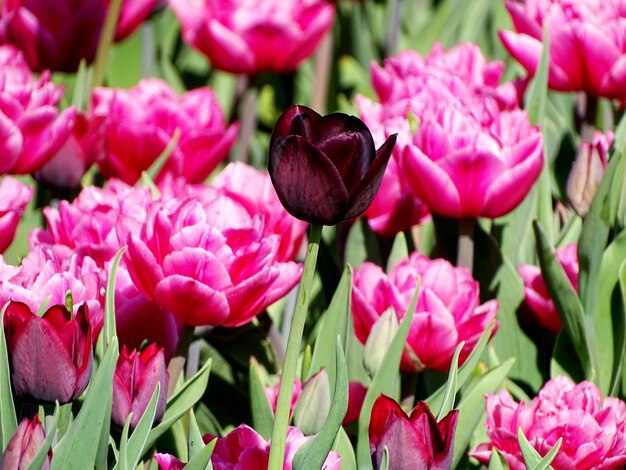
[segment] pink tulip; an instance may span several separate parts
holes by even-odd
[[[568,377],[558,377],[547,382],[537,396],[529,403],[516,403],[506,390],[495,395],[487,395],[486,400],[487,419],[486,426],[490,442],[479,446],[470,454],[486,466],[489,462],[492,448],[496,448],[506,460],[511,470],[523,470],[525,467],[517,437],[518,429],[522,430],[527,439],[542,456],[549,452],[559,438],[563,439],[560,449],[551,465],[555,470],[613,470],[622,469],[626,462],[626,404],[617,398],[609,397],[603,399],[597,386],[587,381],[575,385]]]
[[[273,412],[275,413],[276,411],[277,402],[280,385],[280,380],[274,386],[270,387],[264,387],[265,393],[267,397]],[[301,381],[297,379],[295,379],[290,407],[290,417],[303,388],[303,385]]]
[[[184,176],[189,183],[202,183],[226,156],[235,139],[238,127],[235,123],[227,128],[223,112],[212,90],[208,88],[200,88],[187,92],[180,98],[164,81],[156,79],[144,79],[135,87],[129,90],[98,88],[94,91],[91,115],[105,117],[103,153],[98,158],[99,169],[106,178],[118,178],[132,185],[140,178],[142,172],[150,167],[173,139],[176,131],[180,131],[180,136],[164,166],[157,177],[157,182],[167,173],[177,176]]]
[[[71,401],[80,396],[88,384],[92,367],[92,329],[87,307],[80,307],[77,314],[73,315],[62,305],[51,306],[41,318],[25,304],[12,301],[7,307],[4,318],[4,322],[11,373],[11,382],[15,396],[40,402],[53,402],[57,400],[63,404]]]
[[[541,269],[536,266],[524,264],[519,266],[519,272],[524,284],[525,304],[528,309],[537,322],[547,329],[554,332],[560,331],[562,323],[553,303],[541,274]],[[579,268],[577,254],[577,245],[574,243],[567,245],[561,249],[556,251],[556,256],[563,267],[568,278],[573,287],[578,291],[578,276]]]
[[[364,385],[359,382],[351,381],[349,384],[349,396],[348,409],[343,421],[343,426],[346,426],[353,422],[357,421],[359,418],[364,400],[368,389]]]
[[[241,162],[236,162],[228,165],[214,180],[213,186],[223,191],[229,196],[243,205],[251,216],[258,214],[264,218],[265,233],[269,236],[274,233],[280,236],[280,244],[277,255],[278,261],[290,261],[294,259],[302,246],[308,224],[293,217],[284,209],[277,196],[267,172],[261,172]]]
[[[608,131],[604,134],[596,130],[590,142],[581,139],[578,153],[567,182],[567,195],[570,203],[577,213],[582,216],[586,215],[588,211],[596,191],[600,184],[608,163],[607,158],[610,146],[614,139],[614,135],[612,131]]]
[[[154,459],[156,460],[160,470],[183,470],[186,464],[178,459],[174,456],[170,454],[158,453],[154,453]]]
[[[71,132],[76,110],[72,107],[60,113],[57,108],[63,94],[62,88],[53,84],[50,80],[50,72],[43,72],[37,80],[28,67],[21,52],[11,46],[0,46],[0,127],[2,159],[0,163],[0,173],[27,174],[36,171],[56,153]],[[3,2],[3,7],[11,2]]]
[[[122,347],[118,360],[113,380],[113,390],[112,419],[119,427],[123,427],[130,413],[133,413],[129,428],[134,429],[143,415],[158,383],[161,386],[154,419],[155,424],[160,421],[165,411],[169,378],[165,361],[163,350],[158,348],[156,344],[152,343],[140,353],[136,350],[128,351],[126,347]]]
[[[138,236],[132,233],[127,235],[128,250],[126,256],[128,270],[135,285],[149,298],[165,310],[171,312],[181,321],[190,325],[238,326],[247,322],[285,294],[299,281],[301,266],[292,262],[279,262],[276,257],[280,241],[277,235],[265,236],[262,218],[250,215],[243,205],[214,188],[205,187],[205,200],[187,198],[159,199],[148,206],[146,219]]]
[[[548,82],[550,88],[561,91],[581,91],[597,97],[624,100],[626,96],[626,43],[622,40],[626,32],[626,11],[621,0],[583,0],[574,2],[570,0],[533,0],[524,2],[509,1],[505,3],[513,22],[516,32],[502,31],[499,35],[505,47],[530,75],[534,75],[538,67],[542,51],[542,29],[547,28],[550,40],[550,64]]]
[[[93,186],[85,187],[73,202],[60,201],[58,208],[46,207],[43,211],[47,225],[47,230],[34,230],[30,236],[30,246],[45,245],[65,245],[78,254],[88,256],[95,260],[102,268],[106,262],[111,260],[124,243],[119,240],[115,228],[116,224],[123,225],[127,231],[136,229],[138,234],[140,224],[145,218],[145,208],[153,198],[148,187],[134,188],[118,180],[110,180],[104,189]]]
[[[44,429],[39,419],[39,415],[37,413],[31,420],[25,418],[23,419],[8,443],[6,448],[0,458],[0,469],[7,470],[19,470],[29,468],[29,466],[43,445],[46,437]],[[52,450],[50,450],[47,456],[39,470],[49,470],[52,454]]]
[[[22,51],[30,67],[35,71],[51,70],[71,73],[76,71],[82,58],[91,63],[94,57],[110,0],[11,0],[2,3],[0,22],[0,42],[13,44]],[[158,0],[123,0],[116,38],[119,40],[131,34],[147,17]]]
[[[272,0],[169,0],[170,5],[181,22],[184,40],[207,56],[214,68],[233,73],[255,74],[264,71],[286,72],[294,70],[301,62],[312,54],[323,36],[332,26],[335,9],[332,3],[326,0],[283,0],[279,2]]]
[[[452,465],[454,436],[458,417],[458,410],[451,411],[438,423],[426,403],[420,401],[412,411],[410,416],[405,413],[397,402],[388,396],[381,394],[373,405],[369,427],[370,445],[373,463],[376,470],[380,467],[385,447],[388,451],[388,468],[398,470],[422,469],[427,470],[449,470]]]
[[[8,176],[3,178],[0,184],[0,253],[4,252],[13,241],[20,218],[33,195],[33,189],[17,180]]]
[[[74,316],[86,304],[89,308],[90,323],[95,341],[103,325],[104,284],[104,273],[91,258],[74,254],[70,248],[60,245],[37,246],[23,259],[20,267],[8,266],[0,258],[0,305],[9,300],[25,303],[34,313],[49,298],[49,305],[65,305],[66,295],[69,290],[72,294]]]
[[[211,460],[214,470],[255,470],[267,467],[270,443],[266,441],[253,429],[246,425],[240,425],[223,438],[218,439]],[[300,447],[311,438],[303,435],[301,431],[294,427],[288,427],[283,470],[291,470],[293,458]],[[336,452],[331,452],[322,466],[322,470],[339,470],[341,466],[341,458]]]
[[[540,174],[544,161],[542,136],[538,127],[530,125],[525,110],[502,111],[491,101],[480,100],[471,105],[440,105],[424,116],[413,142],[404,149],[401,165],[411,183],[414,193],[426,203],[431,211],[448,217],[461,218],[487,217],[492,218],[503,216],[515,208],[525,197]]]
[[[454,351],[461,341],[465,341],[460,358],[460,364],[464,361],[489,323],[496,317],[498,302],[493,300],[479,306],[479,286],[466,268],[453,266],[443,259],[431,260],[415,251],[410,257],[391,269],[387,276],[380,267],[368,262],[364,263],[361,268],[354,271],[352,298],[352,307],[356,336],[361,342],[365,343],[375,322],[390,308],[400,320],[404,316],[419,281],[420,285],[417,305],[410,328],[407,343],[415,357],[416,362],[405,351],[400,368],[405,371],[417,371],[428,368],[444,371],[449,369]]]

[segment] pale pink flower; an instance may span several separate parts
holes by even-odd
[[[273,412],[276,412],[277,401],[280,387],[280,379],[274,386],[270,387],[264,387],[264,390],[269,402]],[[290,406],[290,417],[303,388],[302,382],[299,379],[295,379]]]
[[[76,71],[82,58],[89,63],[94,59],[97,46],[110,0],[12,0],[2,2],[0,21],[0,42],[13,44],[22,51],[30,67],[35,71],[42,71],[46,69],[71,73]],[[123,0],[116,36],[116,40],[120,40],[129,35],[148,17],[157,0]]]
[[[505,1],[516,32],[500,31],[500,38],[506,48],[521,65],[532,75],[536,73],[542,52],[542,30],[547,27],[550,40],[550,55],[548,84],[551,89],[562,91],[581,91],[597,97],[624,100],[626,96],[626,43],[624,39],[626,32],[626,9],[623,0],[528,0],[524,2]]]
[[[416,371],[427,368],[445,371],[449,369],[454,351],[461,341],[466,341],[461,353],[460,362],[464,361],[489,323],[496,318],[498,303],[494,300],[479,305],[479,286],[466,268],[453,266],[443,259],[432,260],[415,251],[410,257],[392,268],[389,274],[385,274],[380,267],[368,262],[364,263],[360,269],[355,269],[351,302],[356,336],[361,342],[365,343],[375,322],[390,308],[401,321],[419,282],[420,286],[417,304],[408,335],[407,344],[413,354],[404,353],[400,368],[405,371]]]
[[[21,421],[15,432],[8,443],[6,448],[0,458],[0,468],[8,470],[28,468],[45,442],[46,435],[43,427],[39,419],[39,415],[35,414],[31,421],[27,417]],[[51,449],[41,466],[41,470],[50,470]]]
[[[284,209],[273,187],[268,173],[259,171],[243,162],[236,162],[228,165],[215,179],[212,184],[245,207],[250,216],[260,215],[264,220],[264,226],[266,235],[276,234],[280,236],[280,244],[277,254],[278,261],[292,261],[296,256],[303,243],[308,224],[293,217]]]
[[[280,240],[278,235],[266,235],[261,216],[251,216],[243,205],[213,187],[206,187],[206,195],[202,201],[191,198],[159,199],[148,206],[146,219],[138,235],[131,233],[127,235],[128,250],[126,256],[127,267],[133,281],[145,295],[165,310],[172,312],[180,321],[190,325],[236,326],[244,324],[287,293],[299,280],[302,267],[296,263],[278,261],[277,256]]]
[[[556,332],[560,331],[562,323],[547,289],[539,267],[526,264],[521,264],[518,269],[524,283],[525,304],[532,315],[538,323],[551,331]],[[579,268],[577,254],[577,245],[572,243],[556,251],[556,257],[561,264],[570,282],[576,291],[578,290],[578,276]]]
[[[164,151],[178,130],[179,138],[157,178],[157,182],[167,173],[177,176],[184,176],[189,183],[202,183],[226,157],[236,137],[238,126],[234,123],[227,128],[223,112],[212,90],[205,87],[186,92],[180,97],[163,81],[153,78],[143,80],[131,90],[100,88],[95,89],[91,110],[92,116],[105,116],[102,151],[97,160],[102,174],[107,178],[118,178],[133,185]]]
[[[75,109],[71,107],[60,113],[57,107],[63,94],[63,89],[50,81],[50,73],[45,70],[37,80],[28,67],[21,52],[11,46],[0,46],[0,148],[2,155],[0,163],[0,173],[25,174],[34,172],[47,162],[62,145],[70,134],[75,116]],[[4,1],[3,6],[9,3]]]
[[[471,454],[486,466],[490,459],[492,448],[496,448],[504,457],[512,470],[526,469],[516,435],[520,428],[533,447],[543,456],[549,452],[559,439],[563,439],[560,449],[551,465],[556,470],[613,470],[622,469],[626,463],[626,404],[617,398],[609,397],[603,399],[597,386],[589,381],[576,384],[568,378],[560,376],[547,382],[537,396],[529,403],[515,402],[506,390],[486,397],[487,420],[486,425],[489,443],[479,445]]]
[[[325,33],[332,26],[335,9],[333,3],[326,0],[236,0],[169,0],[170,5],[176,14],[182,26],[184,40],[207,56],[214,68],[233,73],[255,74],[264,71],[286,72],[294,70],[302,61],[311,55]]]
[[[12,242],[14,238],[21,217],[33,195],[34,191],[31,187],[24,184],[18,180],[7,176],[0,181],[0,253],[4,252]]]

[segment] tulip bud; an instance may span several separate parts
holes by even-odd
[[[370,447],[374,468],[379,469],[384,453],[385,446],[388,450],[388,468],[400,470],[420,468],[432,470],[449,470],[452,465],[454,442],[454,436],[458,415],[458,410],[454,410],[449,413],[438,423],[426,403],[420,401],[409,416],[404,412],[397,402],[387,396],[381,394],[373,405],[369,427]]]
[[[16,470],[29,468],[30,464],[44,444],[45,440],[45,433],[37,414],[31,420],[24,418],[13,435],[0,459],[0,469],[5,470]],[[52,455],[51,449],[48,453],[48,457],[42,464],[41,469],[46,470],[50,469],[50,463]]]
[[[388,308],[378,319],[373,326],[365,344],[363,355],[364,365],[369,374],[373,377],[383,361],[389,347],[399,327],[399,322],[397,316],[392,308]]]
[[[273,411],[275,415],[280,385],[280,380],[272,387],[265,387],[264,390]],[[290,405],[290,416],[292,415],[294,408],[299,397],[302,391],[302,383],[299,379],[295,379],[293,388],[292,393],[292,397]]]
[[[296,404],[294,411],[294,424],[306,435],[318,433],[321,429],[328,416],[330,410],[331,396],[329,378],[326,369],[322,368],[307,381],[306,381]]]
[[[613,132],[608,132],[604,134],[597,131],[593,137],[592,142],[581,141],[580,148],[568,179],[567,184],[567,195],[571,205],[578,214],[582,216],[586,215],[588,211],[592,200],[604,174],[607,164],[607,153],[613,138]]]
[[[123,426],[129,414],[133,413],[130,425],[131,429],[135,428],[146,409],[157,385],[160,384],[160,389],[154,421],[159,422],[163,415],[165,410],[169,378],[165,362],[163,348],[159,348],[153,343],[140,353],[134,350],[129,353],[126,347],[122,348],[117,364],[113,382],[113,394],[112,417],[113,422],[119,426]]]
[[[11,301],[5,312],[4,321],[12,384],[15,397],[50,403],[57,401],[62,404],[70,402],[80,396],[85,389],[90,379],[92,367],[92,329],[86,303],[81,306],[74,317],[65,306],[59,305],[52,306],[40,317],[31,311],[25,303]]]
[[[268,169],[275,189],[282,204],[293,217],[313,223],[331,225],[354,218],[362,214],[371,203],[379,188],[396,140],[396,134],[389,137],[377,151],[370,131],[364,123],[356,117],[337,112],[323,117],[309,108],[293,104],[279,118],[272,133]]]

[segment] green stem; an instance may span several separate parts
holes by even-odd
[[[472,218],[468,219],[459,219],[459,232],[457,258],[457,266],[462,266],[467,268],[471,273],[473,270],[474,246],[474,235],[475,219]]]
[[[275,417],[272,431],[271,444],[268,467],[269,470],[282,470],[286,445],[286,438],[289,421],[291,398],[296,375],[297,365],[308,307],[309,298],[313,282],[322,229],[322,225],[311,225],[308,248],[304,264],[304,268],[294,315],[292,321],[281,378]]]
[[[194,327],[188,325],[184,325],[181,331],[178,343],[175,352],[168,365],[169,383],[167,396],[170,397],[174,392],[180,375],[183,370],[189,348],[190,345],[194,338]]]
[[[250,162],[250,149],[254,133],[257,127],[257,118],[256,118],[258,99],[258,90],[253,77],[249,77],[248,82],[248,87],[244,93],[242,99],[242,112],[240,122],[240,126],[239,139],[235,155],[235,161]]]
[[[94,69],[91,90],[103,84],[105,71],[106,70],[108,55],[113,40],[117,25],[121,8],[122,0],[111,0],[109,6],[97,49],[94,65]]]

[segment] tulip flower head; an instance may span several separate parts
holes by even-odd
[[[12,301],[5,310],[4,323],[11,374],[11,382],[15,397],[47,403],[58,401],[62,404],[70,402],[80,396],[87,386],[91,375],[92,363],[92,329],[86,304],[80,308],[76,315],[72,315],[64,306],[58,305],[52,306],[40,317],[25,304]]]
[[[26,469],[36,457],[39,451],[44,444],[46,438],[44,429],[39,419],[39,415],[36,413],[32,420],[24,418],[19,425],[8,443],[6,448],[0,457],[0,469],[6,470],[21,469]],[[49,470],[52,456],[52,451],[50,450],[46,458],[39,468],[42,470]]]
[[[511,470],[522,470],[526,468],[517,437],[518,429],[522,431],[533,447],[544,457],[561,437],[563,442],[551,466],[556,470],[588,470],[595,469],[612,470],[623,469],[626,462],[626,403],[614,397],[602,398],[601,392],[595,384],[585,381],[577,385],[567,377],[560,376],[547,382],[537,396],[529,403],[516,403],[506,390],[495,395],[487,395],[486,400],[487,421],[486,426],[490,442],[478,446],[470,455],[487,465],[494,447],[506,460]]]
[[[21,216],[32,197],[34,192],[33,188],[24,184],[16,179],[8,176],[3,178],[0,184],[0,253],[5,251],[13,241]]]
[[[299,219],[318,224],[333,225],[359,216],[368,208],[379,188],[396,139],[395,135],[390,136],[376,151],[371,133],[363,122],[354,116],[338,113],[322,116],[311,109],[300,105],[292,105],[279,118],[274,128],[270,143],[269,172],[280,201],[290,214]]]
[[[375,469],[379,469],[384,453],[384,447],[388,448],[389,469],[404,470],[424,469],[429,470],[449,470],[452,465],[454,437],[458,416],[458,410],[452,410],[438,423],[425,402],[419,402],[410,415],[406,414],[395,400],[385,395],[381,394],[373,405],[369,427],[371,459]]]

